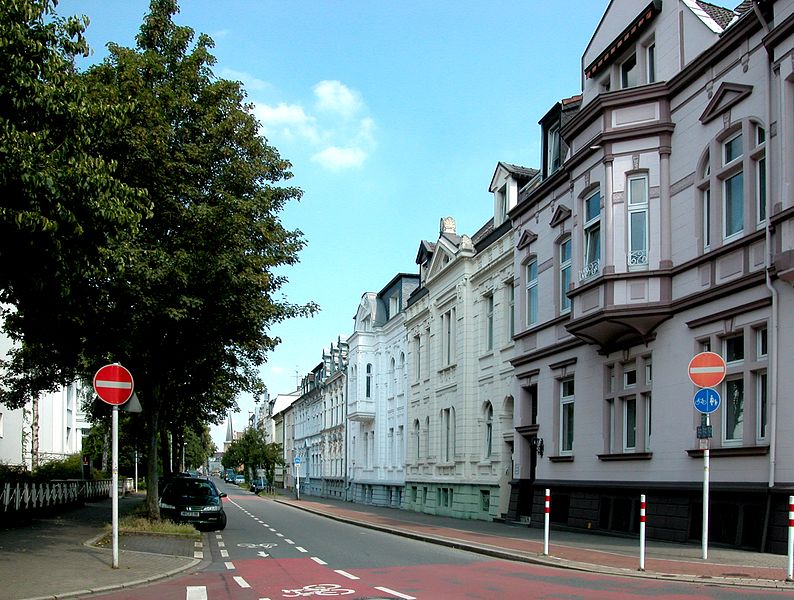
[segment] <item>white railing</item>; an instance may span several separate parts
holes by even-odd
[[[628,259],[628,266],[642,266],[648,264],[648,252],[646,248],[642,250],[636,250],[629,252]]]
[[[112,480],[67,480],[65,481],[35,482],[0,482],[0,513],[22,512],[110,497]],[[124,494],[133,490],[133,482],[131,478],[119,478],[119,494]]]
[[[599,274],[600,270],[600,260],[595,260],[587,265],[579,271],[579,279],[580,281],[588,279],[593,277]]]

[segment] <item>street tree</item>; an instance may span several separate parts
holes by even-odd
[[[117,252],[127,235],[134,233],[149,207],[145,192],[126,185],[116,177],[114,160],[102,156],[95,144],[99,129],[120,122],[114,108],[87,98],[85,81],[76,70],[74,58],[89,53],[83,34],[88,20],[75,17],[63,18],[54,13],[56,0],[0,0],[0,201],[0,326],[16,342],[9,361],[2,365],[0,403],[18,408],[42,391],[74,379],[80,371],[83,332],[91,327],[98,303],[104,302],[97,290],[122,258]]]
[[[150,517],[159,517],[157,498],[158,437],[178,419],[189,422],[188,414],[200,414],[205,422],[220,419],[242,391],[257,395],[265,388],[258,370],[280,340],[268,332],[272,325],[285,319],[311,315],[318,309],[313,303],[293,304],[278,292],[287,279],[275,270],[296,263],[305,242],[301,231],[284,229],[278,215],[287,203],[300,199],[300,189],[282,184],[291,177],[291,165],[259,134],[258,126],[239,83],[216,78],[213,73],[212,39],[200,34],[194,43],[193,29],[173,23],[178,7],[174,0],[153,0],[132,49],[109,43],[109,58],[84,74],[89,96],[100,105],[120,106],[118,122],[104,121],[105,130],[97,143],[103,157],[118,164],[117,175],[128,186],[145,191],[153,209],[126,245],[123,268],[105,282],[105,304],[97,317],[102,327],[85,339],[85,355],[125,364],[133,373],[146,424],[147,506]]]
[[[269,482],[273,483],[276,466],[284,465],[280,444],[267,441],[264,431],[255,427],[248,427],[240,438],[232,442],[222,458],[222,466],[235,469],[242,465],[246,473],[256,474],[257,470],[261,469],[265,471]]]

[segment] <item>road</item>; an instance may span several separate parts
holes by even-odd
[[[100,596],[112,600],[246,600],[343,597],[347,598],[456,600],[460,599],[505,600],[533,598],[602,599],[616,600],[652,597],[656,599],[761,599],[792,597],[785,592],[763,591],[601,575],[493,559],[476,554],[404,538],[328,519],[256,496],[236,486],[218,483],[228,494],[225,505],[229,523],[224,531],[207,533],[202,551],[205,561],[198,572],[156,584]]]

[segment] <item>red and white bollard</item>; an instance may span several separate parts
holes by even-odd
[[[549,552],[549,539],[550,517],[550,490],[546,488],[545,493],[544,523],[544,547],[543,554],[548,556]]]
[[[794,496],[789,496],[788,499],[788,569],[786,572],[786,581],[790,581],[794,580]]]
[[[645,571],[645,546],[646,512],[646,501],[644,493],[640,499],[640,564],[639,571]]]

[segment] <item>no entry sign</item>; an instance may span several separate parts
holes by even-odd
[[[109,404],[114,405],[120,405],[125,403],[132,395],[134,388],[134,384],[132,376],[129,370],[118,364],[109,364],[99,369],[95,375],[93,381],[93,385],[96,392],[100,399]]]
[[[688,368],[688,374],[690,379],[696,386],[704,388],[710,388],[715,387],[722,382],[726,374],[726,364],[723,358],[718,354],[711,352],[701,352],[693,357],[690,362]]]

